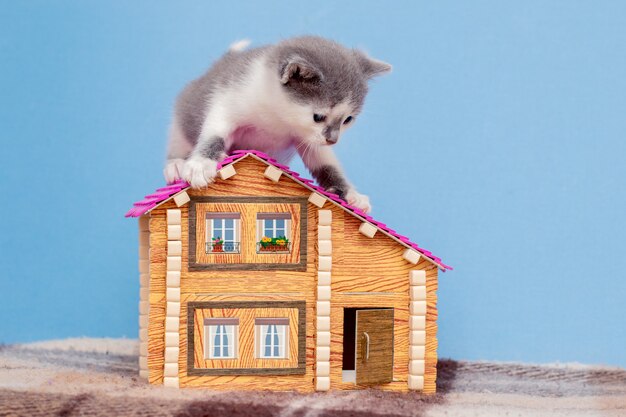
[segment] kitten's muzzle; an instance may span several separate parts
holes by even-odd
[[[325,129],[323,133],[323,135],[325,139],[327,144],[331,145],[337,143],[339,138],[339,130],[337,129],[338,130]]]

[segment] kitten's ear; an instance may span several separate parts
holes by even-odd
[[[354,52],[363,72],[367,78],[370,78],[390,72],[392,70],[392,66],[386,62],[375,59],[370,57],[365,53],[358,50],[354,50]]]
[[[312,82],[322,80],[322,73],[316,68],[301,57],[296,56],[291,58],[287,61],[284,64],[281,68],[281,83],[286,84],[290,81]]]

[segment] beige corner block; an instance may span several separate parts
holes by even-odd
[[[411,315],[409,318],[409,326],[410,330],[425,330],[426,324],[426,317],[424,316],[419,316]]]
[[[139,377],[142,379],[147,380],[149,379],[149,371],[146,369],[140,369],[139,373]]]
[[[138,255],[139,259],[149,259],[149,247],[147,246],[142,246],[140,245],[138,249]]]
[[[319,347],[330,347],[331,335],[329,331],[318,331],[317,334],[317,338],[316,345]]]
[[[138,220],[138,224],[139,230],[140,232],[144,232],[149,231],[149,215],[142,215]]]
[[[180,280],[181,274],[180,270],[176,271],[167,271],[166,279],[166,283],[167,287],[180,287]]]
[[[408,388],[411,390],[423,390],[424,386],[424,377],[422,376],[409,375],[408,380]]]
[[[181,210],[179,209],[168,209],[167,212],[167,224],[170,225],[180,225],[182,220]]]
[[[318,224],[321,226],[331,226],[332,224],[332,211],[330,210],[318,210]]]
[[[140,301],[148,301],[149,293],[149,288],[144,286],[143,285],[140,289],[139,293],[140,295]]]
[[[145,288],[149,288],[149,283],[150,277],[148,273],[140,273],[139,277],[140,279],[140,287]]]
[[[279,169],[273,166],[268,166],[264,173],[264,176],[274,182],[278,182],[283,172]]]
[[[167,376],[176,377],[178,376],[178,360],[177,362],[171,363],[166,363],[163,367],[163,376]]]
[[[328,391],[330,388],[330,377],[325,377],[327,376],[321,377],[321,376],[316,378],[316,391]]]
[[[326,272],[330,272],[332,268],[332,257],[330,256],[319,256],[318,263],[318,271]]]
[[[410,332],[410,345],[425,345],[426,343],[426,332],[421,330],[413,330],[411,331]]]
[[[142,356],[148,356],[148,343],[140,343],[139,350],[139,355]]]
[[[149,273],[149,260],[147,259],[140,259],[138,265],[140,274],[145,274]]]
[[[330,302],[328,301],[319,301],[315,304],[317,304],[317,316],[330,316]]]
[[[331,226],[318,226],[318,240],[331,240],[332,234],[331,230]]]
[[[424,359],[425,357],[425,346],[423,345],[421,346],[410,346],[409,351],[409,359],[411,360],[415,360]]]
[[[225,180],[235,175],[236,175],[236,171],[233,165],[231,164],[226,166],[225,166],[219,170],[218,174],[222,180]]]
[[[165,335],[165,346],[168,347],[179,347],[179,333],[177,332],[166,332]]]
[[[180,302],[180,288],[174,287],[168,287],[166,290],[166,298],[168,302]]]
[[[359,228],[359,232],[364,235],[370,238],[373,238],[377,232],[378,229],[373,225],[367,222],[363,222],[360,226]]]
[[[165,348],[165,362],[168,363],[178,363],[178,361],[180,349],[179,347],[171,347],[171,346]]]
[[[139,331],[139,340],[142,342],[144,342],[148,340],[148,329],[146,328],[140,328]]]
[[[320,301],[330,301],[331,297],[331,287],[329,286],[318,286],[317,289],[317,300]]]
[[[319,208],[323,207],[326,201],[326,198],[320,194],[313,191],[309,197],[308,201]]]
[[[150,232],[148,231],[140,231],[139,234],[139,246],[148,247],[149,247],[150,241]]]
[[[426,287],[422,285],[418,286],[411,286],[410,289],[410,299],[413,301],[421,301],[426,300]]]
[[[177,332],[179,331],[180,323],[180,318],[178,317],[166,317],[165,320],[165,332]]]
[[[149,302],[147,301],[140,301],[139,304],[139,314],[142,315],[147,315],[149,312]]]
[[[168,301],[167,303],[166,312],[166,316],[171,317],[179,317],[180,315],[180,302],[172,302]]]
[[[167,271],[181,271],[182,265],[182,260],[181,256],[167,256]]]
[[[423,316],[426,315],[427,309],[427,305],[426,301],[411,301],[409,305],[409,311],[411,315],[419,315]]]
[[[419,252],[413,249],[406,249],[403,254],[403,258],[409,262],[415,264],[419,262],[421,256]]]
[[[332,253],[332,244],[330,240],[322,240],[318,241],[318,254],[324,256],[330,256]]]
[[[179,378],[177,377],[164,377],[163,381],[163,385],[166,387],[171,388],[179,388]]]
[[[148,314],[140,314],[139,317],[139,327],[142,328],[148,328],[149,318]]]
[[[412,375],[421,376],[419,375],[424,375],[425,369],[425,361],[423,360],[410,360],[409,365],[409,374]]]
[[[319,377],[326,377],[330,376],[330,362],[328,361],[318,361],[316,364],[316,376]]]
[[[168,240],[180,240],[182,236],[182,230],[181,225],[168,225],[167,228],[167,236]]]
[[[330,359],[330,347],[317,347],[316,350],[316,361],[329,361]]]
[[[182,254],[182,243],[179,239],[174,241],[168,241],[167,244],[167,252],[168,256],[181,256]]]
[[[327,286],[331,285],[331,272],[319,271],[318,274],[318,280],[317,284],[320,286]]]
[[[139,356],[139,368],[142,369],[147,369],[148,367],[148,361],[146,356]]]
[[[414,270],[410,271],[410,285],[426,285],[426,271],[424,270]]]
[[[322,317],[317,317],[317,325],[316,327],[318,332],[321,331],[330,331],[330,317],[328,316],[320,316]]]
[[[181,191],[172,198],[177,206],[177,207],[181,207],[188,203],[190,200],[190,198],[186,191]]]

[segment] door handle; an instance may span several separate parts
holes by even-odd
[[[364,334],[366,341],[366,349],[365,360],[366,362],[369,358],[370,346],[370,338],[367,332],[364,332]]]

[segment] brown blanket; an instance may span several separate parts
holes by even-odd
[[[565,365],[533,365],[443,360],[439,364],[438,395],[425,397],[415,393],[407,394],[390,393],[377,390],[304,394],[289,392],[219,392],[204,390],[180,390],[150,386],[137,378],[137,341],[124,339],[72,339],[66,340],[0,347],[0,416],[212,416],[283,416],[287,417],[326,416],[610,416],[626,416],[626,370],[619,368],[605,368],[571,364]]]

